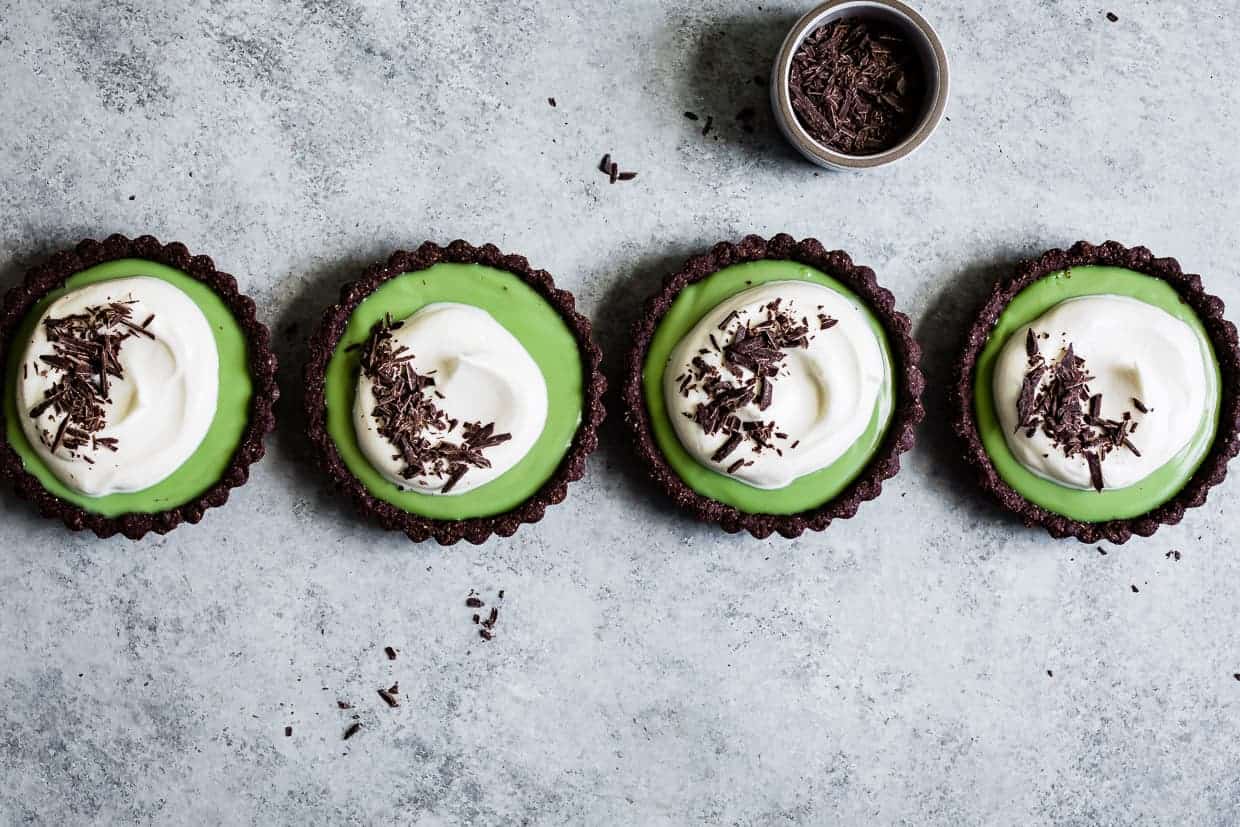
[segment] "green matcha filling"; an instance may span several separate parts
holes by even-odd
[[[841,282],[809,266],[787,260],[764,260],[731,266],[681,290],[654,332],[644,365],[642,386],[656,444],[671,467],[686,484],[697,493],[751,514],[789,515],[807,511],[833,499],[862,472],[882,442],[891,420],[894,407],[893,360],[884,328],[861,299]],[[707,468],[690,455],[679,441],[668,415],[663,386],[664,372],[674,348],[708,312],[730,297],[762,282],[798,280],[825,286],[847,297],[864,313],[880,344],[888,373],[867,429],[851,448],[829,466],[801,477],[781,489],[760,489]]]
[[[1000,477],[1024,498],[1051,511],[1082,522],[1096,522],[1140,516],[1170,500],[1184,487],[1210,450],[1218,427],[1220,374],[1209,337],[1198,316],[1166,281],[1122,268],[1087,266],[1050,274],[1022,290],[1003,311],[977,361],[974,379],[974,402],[977,424],[984,447]],[[1125,488],[1098,492],[1067,487],[1038,476],[1024,467],[1011,453],[998,422],[993,393],[993,379],[996,360],[1009,337],[1063,301],[1076,297],[1107,294],[1122,295],[1156,306],[1189,325],[1210,355],[1210,365],[1214,375],[1214,394],[1195,434],[1181,452],[1142,481]]]
[[[65,286],[48,294],[33,307],[17,331],[5,366],[4,401],[6,439],[22,460],[24,466],[50,493],[87,511],[111,518],[130,513],[159,513],[194,500],[218,482],[230,464],[248,423],[253,388],[248,365],[248,347],[245,334],[225,302],[212,288],[177,269],[142,259],[122,259],[98,265],[67,278]],[[37,323],[49,305],[69,291],[91,284],[130,276],[158,277],[185,292],[202,310],[214,334],[219,358],[219,389],[216,414],[204,440],[190,458],[165,480],[141,491],[93,497],[75,492],[66,486],[45,465],[26,438],[19,418],[27,413],[16,409],[16,386],[26,345]]]
[[[372,495],[403,510],[434,519],[457,520],[488,516],[509,511],[532,497],[553,474],[569,448],[581,421],[585,379],[577,340],[557,310],[525,282],[513,274],[482,265],[442,263],[420,271],[403,274],[384,283],[354,310],[331,358],[326,373],[327,430],[348,469]],[[394,320],[405,319],[426,305],[438,302],[456,302],[475,306],[485,310],[520,341],[537,364],[547,385],[548,417],[539,439],[519,463],[492,481],[467,492],[448,496],[402,490],[368,463],[358,444],[352,414],[360,366],[360,345],[368,339],[375,324],[387,314]]]

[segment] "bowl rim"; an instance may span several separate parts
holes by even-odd
[[[801,153],[817,163],[840,169],[870,169],[893,163],[906,157],[920,147],[936,129],[944,116],[950,89],[950,69],[945,49],[935,30],[921,14],[900,0],[825,0],[800,17],[786,36],[777,55],[771,82],[772,102],[778,122],[785,136]],[[824,23],[824,17],[842,8],[855,5],[859,7],[883,8],[907,19],[918,32],[931,52],[937,69],[937,80],[930,105],[914,130],[896,146],[873,155],[850,155],[833,150],[813,139],[800,123],[791,105],[789,77],[792,58],[806,36]]]

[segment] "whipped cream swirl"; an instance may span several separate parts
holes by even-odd
[[[71,291],[49,305],[25,346],[17,387],[17,404],[24,433],[38,455],[57,478],[75,492],[94,497],[144,490],[164,480],[188,460],[204,439],[215,416],[219,385],[218,351],[210,325],[199,306],[175,285],[152,277],[129,277],[100,282]],[[100,357],[78,342],[69,344],[81,353],[80,380],[100,392],[91,402],[92,417],[87,425],[67,413],[63,399],[48,398],[65,387],[64,337],[55,338],[58,321],[85,315],[114,304],[121,306],[125,321],[114,321],[114,356],[108,356],[107,376],[98,369]],[[65,392],[81,395],[82,385]]]
[[[1214,372],[1208,369],[1208,346],[1189,325],[1156,306],[1124,295],[1094,295],[1061,301],[1029,325],[1017,329],[1001,350],[994,369],[993,392],[1000,426],[1016,459],[1035,475],[1071,488],[1108,490],[1131,487],[1162,467],[1190,443],[1218,390]],[[1046,408],[1036,409],[1070,347],[1086,382],[1073,401],[1089,431],[1083,448],[1061,438],[1075,426],[1045,428]],[[1035,375],[1030,366],[1043,358],[1047,369]],[[1026,422],[1021,422],[1022,390],[1028,385],[1025,395]],[[1112,445],[1116,433],[1123,436],[1123,442]],[[1052,414],[1052,419],[1063,421],[1063,413]]]
[[[520,341],[484,310],[464,303],[431,303],[387,330],[386,362],[363,367],[356,390],[353,417],[359,446],[371,465],[400,488],[428,494],[453,495],[465,493],[499,477],[523,459],[540,437],[547,419],[548,391],[540,368]],[[391,404],[399,394],[402,405]]]
[[[760,489],[778,489],[831,464],[847,451],[866,430],[890,371],[885,353],[863,309],[840,292],[812,282],[793,280],[763,283],[732,296],[707,313],[673,350],[663,375],[664,393],[670,419],[682,445],[700,464]],[[727,415],[721,419],[715,414],[722,407]]]

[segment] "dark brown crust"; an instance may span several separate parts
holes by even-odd
[[[779,234],[768,240],[753,234],[736,243],[721,242],[707,252],[689,258],[679,271],[667,278],[661,290],[646,301],[645,312],[633,328],[633,344],[625,369],[624,399],[627,419],[635,440],[637,451],[655,482],[679,505],[701,520],[716,523],[731,534],[744,530],[760,540],[775,532],[791,539],[807,530],[822,531],[834,520],[852,518],[861,503],[879,496],[883,481],[898,473],[900,455],[913,447],[915,426],[925,417],[921,399],[925,382],[919,367],[920,349],[911,334],[909,318],[896,310],[893,295],[878,285],[871,268],[855,265],[846,252],[826,250],[817,239],[796,240],[786,234]],[[898,397],[886,438],[862,473],[838,496],[816,508],[794,515],[750,514],[695,492],[676,474],[656,446],[644,397],[642,375],[648,349],[656,328],[682,289],[734,264],[765,259],[798,261],[837,278],[864,300],[888,334],[895,365]]]
[[[1088,544],[1105,540],[1119,545],[1135,534],[1147,538],[1162,525],[1179,524],[1186,509],[1203,505],[1210,489],[1225,479],[1227,463],[1240,449],[1240,353],[1235,326],[1224,318],[1224,302],[1204,291],[1199,275],[1184,273],[1174,258],[1156,258],[1144,247],[1129,248],[1111,240],[1097,247],[1081,240],[1066,251],[1057,248],[1019,265],[1012,277],[997,283],[968,334],[964,350],[958,362],[953,400],[956,411],[955,432],[964,442],[966,458],[977,470],[982,487],[993,494],[1005,508],[1017,514],[1029,526],[1040,525],[1056,538],[1073,536]],[[1129,269],[1167,281],[1200,318],[1214,346],[1222,377],[1219,428],[1214,442],[1204,462],[1176,497],[1148,513],[1134,518],[1097,523],[1084,523],[1049,511],[1025,499],[1002,480],[986,452],[977,427],[973,405],[973,382],[975,363],[1001,313],[1017,293],[1034,282],[1054,272],[1089,265],[1107,265]]]
[[[71,530],[89,529],[103,539],[119,533],[135,541],[149,532],[165,534],[184,522],[198,523],[208,508],[225,505],[233,488],[246,484],[249,466],[264,457],[264,437],[275,428],[273,406],[279,394],[276,382],[277,362],[270,345],[269,329],[256,319],[254,301],[239,292],[234,277],[217,269],[209,256],[193,256],[180,241],[164,245],[148,234],[132,239],[115,233],[102,241],[87,239],[78,243],[73,250],[60,252],[27,272],[23,282],[9,290],[0,311],[0,365],[5,364],[17,330],[37,302],[76,273],[105,262],[128,258],[146,259],[175,268],[208,285],[225,302],[245,334],[249,348],[249,362],[254,388],[249,421],[230,464],[215,485],[193,500],[175,508],[152,514],[131,513],[114,518],[93,514],[54,496],[23,468],[22,461],[6,440],[0,439],[0,476],[11,482],[18,494],[35,503],[43,517],[61,519]],[[0,428],[4,428],[3,409],[0,405]]]
[[[399,530],[417,542],[433,538],[445,546],[464,540],[479,545],[493,534],[509,537],[523,524],[541,521],[547,506],[563,501],[570,483],[583,477],[588,456],[598,445],[598,428],[604,417],[603,396],[607,384],[600,371],[601,352],[592,339],[590,320],[575,311],[575,300],[570,292],[557,289],[549,272],[533,269],[524,256],[505,254],[492,244],[477,247],[458,239],[445,248],[428,241],[412,252],[397,250],[386,261],[373,264],[357,280],[342,286],[339,302],[327,308],[309,344],[310,352],[305,371],[305,401],[309,438],[317,447],[320,464],[341,490],[352,499],[358,508],[389,530]],[[354,309],[383,283],[401,274],[422,270],[442,262],[479,264],[509,272],[526,282],[557,310],[576,338],[582,359],[584,382],[582,420],[568,450],[550,479],[528,500],[509,511],[496,515],[456,521],[432,519],[403,510],[373,496],[345,465],[326,429],[325,379],[328,363]]]

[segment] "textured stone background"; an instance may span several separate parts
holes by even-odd
[[[70,535],[6,493],[0,504],[0,822],[321,823],[364,822],[813,823],[1234,823],[1240,800],[1240,665],[1238,481],[1231,481],[1181,525],[1104,553],[1017,526],[974,492],[957,462],[936,390],[929,419],[903,473],[854,519],[794,542],[724,536],[672,512],[633,468],[619,428],[610,427],[584,481],[538,525],[480,548],[414,545],[354,520],[308,465],[293,404],[250,484],[198,525],[137,543]],[[214,256],[256,299],[279,338],[287,400],[296,400],[302,338],[340,283],[394,247],[460,237],[523,252],[577,294],[615,365],[638,302],[687,253],[746,232],[811,234],[873,266],[914,319],[937,385],[980,292],[1018,257],[1082,238],[1143,243],[1205,275],[1210,288],[1238,308],[1240,91],[1233,81],[1239,29],[1232,2],[921,0],[954,59],[950,122],[907,164],[869,175],[818,174],[781,143],[756,84],[803,2],[496,0],[471,3],[25,2],[0,1],[0,287],[52,251],[86,236],[149,232]],[[496,641],[481,644],[462,602],[469,589],[507,590]],[[605,150],[642,177],[613,188],[593,168]],[[364,728],[346,744],[337,698],[353,701]],[[374,690],[399,679],[404,705],[388,710]],[[705,139],[683,111],[715,116],[716,133]],[[760,112],[753,135],[733,121],[744,105]]]

